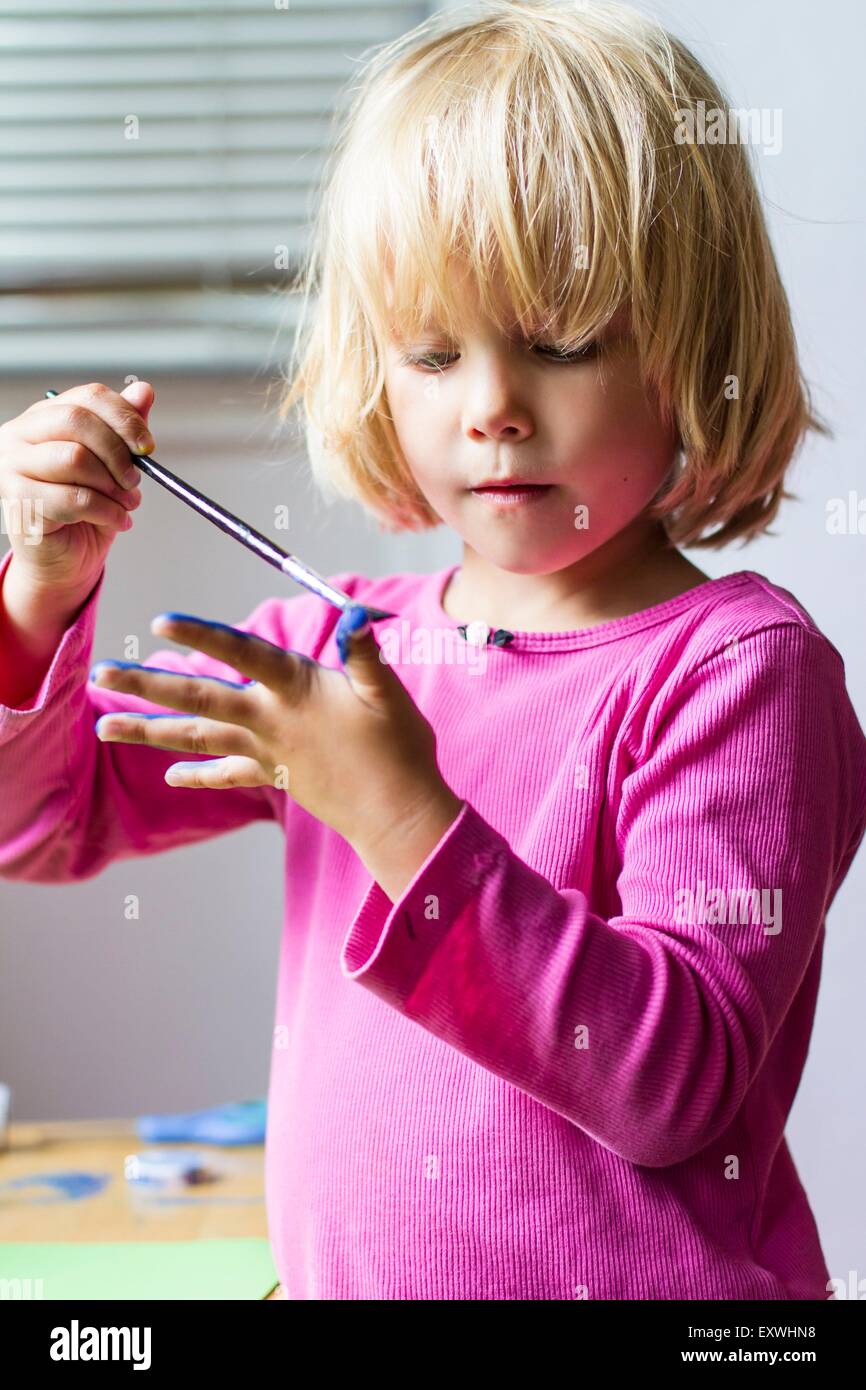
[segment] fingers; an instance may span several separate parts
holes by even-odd
[[[241,727],[207,719],[192,720],[178,715],[143,714],[136,712],[115,711],[103,715],[96,721],[95,730],[100,741],[138,744],[196,754],[249,756],[255,751],[254,739],[249,731]]]
[[[15,467],[10,473],[8,491],[11,496],[17,491],[42,499],[45,516],[60,524],[84,521],[119,527],[125,522],[126,515],[141,504],[141,488],[125,489],[120,487],[107,472],[102,462],[83,445],[64,441],[51,441],[23,449],[20,460],[12,453],[9,458]]]
[[[256,787],[264,784],[262,770],[255,755],[255,740],[248,730],[217,721],[199,719],[194,722],[178,716],[115,711],[100,717],[95,726],[100,741],[132,743],[183,752],[216,755],[212,761],[181,762],[173,764],[165,771],[165,782],[178,787],[223,789],[230,787]]]
[[[129,401],[142,418],[145,424],[148,424],[148,416],[153,404],[155,394],[152,386],[148,381],[134,380],[126,385],[120,393],[121,397]]]
[[[307,689],[311,673],[318,669],[316,662],[302,654],[288,651],[251,633],[184,614],[164,614],[153,620],[150,630],[196,648],[251,679],[247,683],[166,670],[134,662],[100,661],[93,666],[89,679],[94,685],[135,695],[149,702],[193,715],[200,720],[212,720],[259,732],[267,713],[258,685],[275,688],[284,696],[293,692],[292,676],[303,675],[303,690]],[[144,723],[138,731],[142,741],[149,741]]]
[[[301,668],[315,667],[317,663],[299,653],[288,651],[258,636],[224,624],[197,618],[192,615],[179,613],[162,613],[152,621],[151,630],[155,635],[168,637],[172,640],[195,648],[221,661],[239,672],[266,685],[278,683],[282,689]]]
[[[353,638],[359,638],[367,634],[372,629],[366,609],[363,605],[351,604],[342,611],[335,633],[335,639],[341,661],[344,666],[348,659],[349,651]]]
[[[135,468],[130,454],[152,453],[157,446],[146,424],[131,402],[101,382],[71,388],[49,400],[35,402],[11,423],[20,437],[32,445],[55,440],[66,440],[83,446],[99,459],[114,481],[122,488],[135,485],[140,479],[140,471]]]
[[[249,686],[212,676],[198,676],[167,671],[134,663],[102,661],[95,664],[90,673],[90,681],[101,688],[116,690],[139,697],[149,702],[185,712],[202,719],[208,719],[251,727],[257,713]]]
[[[200,788],[224,789],[231,787],[255,787],[269,784],[263,776],[262,770],[256,759],[232,756],[212,761],[173,764],[166,772],[165,780],[169,785],[193,789]]]
[[[125,503],[113,500],[105,492],[94,487],[73,483],[47,482],[20,472],[11,471],[4,482],[4,496],[9,500],[28,503],[33,508],[38,502],[43,522],[51,522],[55,525],[46,527],[48,531],[70,523],[85,522],[115,530],[128,529],[130,513],[141,501],[140,493],[123,495],[129,498]]]
[[[107,471],[101,459],[83,444],[68,441],[52,440],[28,448],[22,452],[19,470],[22,476],[31,477],[37,480],[87,487],[127,506],[141,498],[141,488],[136,485],[127,488],[120,486]],[[140,481],[140,471],[136,469]]]

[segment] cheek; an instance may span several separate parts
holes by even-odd
[[[642,380],[636,358],[628,358],[611,377],[607,385],[607,394],[611,416],[618,421],[623,434],[643,435],[650,449],[660,441],[675,439],[675,431],[663,427],[657,402]]]
[[[620,458],[629,465],[621,470],[621,475],[639,473],[648,477],[669,463],[676,436],[674,429],[663,427],[656,405],[646,390],[635,367],[624,364],[615,370],[607,368],[602,379],[594,372],[565,391],[557,391],[550,404],[550,419],[555,420],[558,437],[570,448],[587,460]]]
[[[385,379],[386,402],[401,449],[415,477],[422,486],[442,484],[445,478],[441,451],[434,442],[447,431],[447,420],[439,378],[434,375],[411,377],[402,373],[389,374],[386,370]]]
[[[640,380],[639,372],[629,364],[621,364],[616,371],[608,367],[601,381],[596,371],[568,384],[567,389],[552,391],[547,401],[547,419],[553,433],[555,454],[563,464],[572,495],[586,506],[599,525],[619,515],[630,519],[644,508],[661,485],[674,458],[675,432],[663,429],[658,415]]]

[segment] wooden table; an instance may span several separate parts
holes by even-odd
[[[194,1144],[148,1144],[138,1139],[133,1120],[91,1120],[9,1125],[9,1144],[0,1154],[0,1241],[103,1241],[182,1240],[224,1237],[268,1237],[264,1193],[263,1145],[221,1146]],[[199,1150],[219,1176],[212,1182],[182,1187],[183,1205],[165,1203],[166,1189],[141,1189],[126,1180],[124,1164],[128,1155],[167,1148],[177,1152]],[[46,1196],[53,1190],[40,1184],[11,1190],[4,1185],[13,1179],[73,1171],[110,1176],[101,1192],[37,1204],[32,1199]]]

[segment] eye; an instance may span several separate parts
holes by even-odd
[[[575,364],[591,360],[599,355],[600,343],[595,340],[574,351],[564,352],[554,344],[535,343],[528,345],[530,350],[552,361],[569,364]],[[418,367],[422,369],[443,370],[448,364],[448,360],[457,355],[444,352],[429,352],[416,355],[404,354],[399,357],[401,365]]]
[[[590,360],[598,355],[600,348],[598,340],[587,344],[581,348],[570,352],[561,351],[555,344],[533,344],[533,350],[551,358],[551,360],[568,363],[575,363]]]
[[[433,370],[441,370],[444,365],[435,359],[446,358],[453,355],[442,352],[432,352],[418,355],[404,354],[399,359],[401,364],[424,368],[425,364],[432,363]]]

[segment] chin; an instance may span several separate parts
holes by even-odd
[[[549,545],[539,547],[535,554],[527,554],[525,546],[519,554],[512,551],[505,551],[498,553],[494,550],[489,551],[475,544],[472,548],[483,556],[488,562],[504,572],[529,576],[540,576],[558,572],[584,557],[571,553],[553,557]]]

